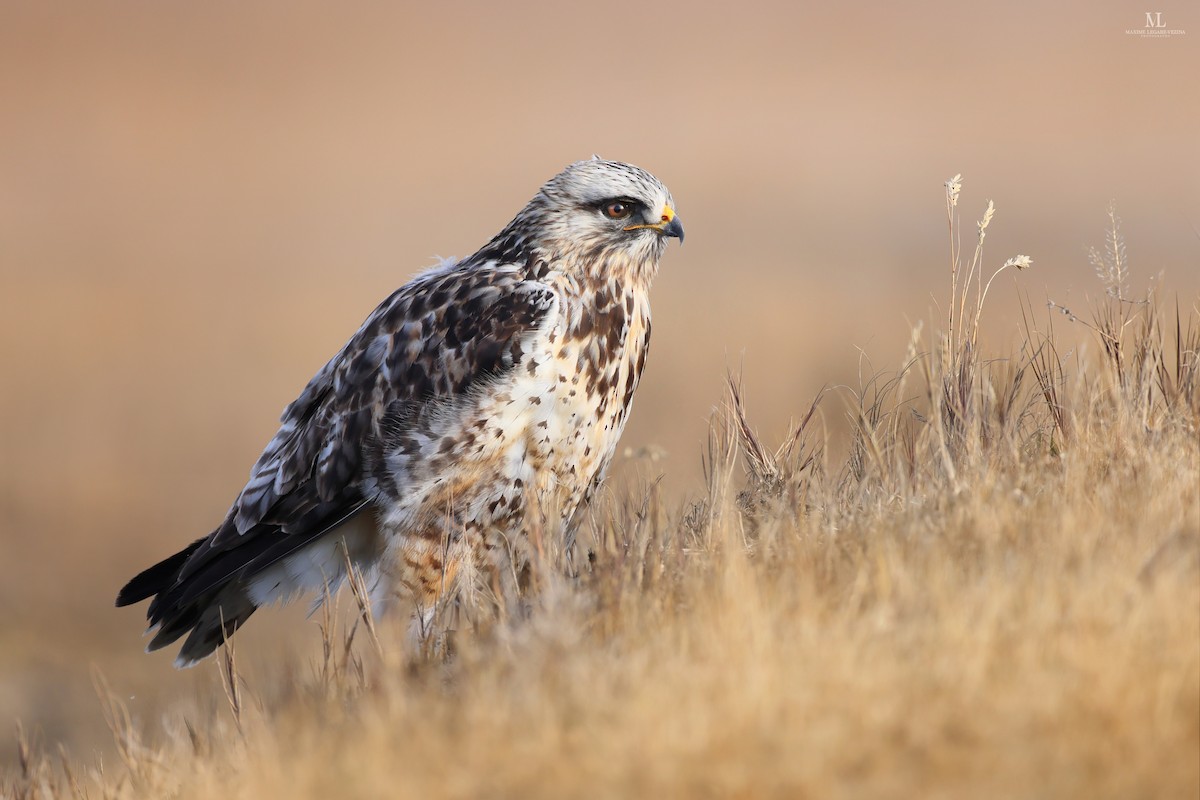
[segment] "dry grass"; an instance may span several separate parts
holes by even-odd
[[[737,381],[713,421],[706,463],[707,493],[677,508],[663,500],[654,482],[601,498],[573,553],[533,536],[530,592],[508,604],[500,592],[466,592],[445,617],[456,628],[431,652],[412,652],[385,626],[367,631],[352,599],[321,617],[325,648],[307,669],[280,668],[271,683],[245,686],[232,648],[217,660],[227,706],[180,710],[159,724],[133,721],[111,692],[101,691],[122,763],[102,765],[41,752],[21,739],[19,765],[0,784],[13,797],[779,797],[879,795],[905,797],[1196,797],[1200,784],[1200,323],[1196,308],[1164,314],[1156,298],[1130,302],[1119,285],[1097,304],[1089,324],[1099,345],[1096,356],[1058,353],[1051,323],[1063,317],[1026,310],[1025,345],[1010,358],[983,357],[977,328],[989,285],[982,245],[994,209],[989,204],[970,263],[960,262],[956,191],[947,206],[953,247],[946,333],[930,344],[915,330],[908,359],[896,373],[865,376],[859,387],[836,387],[812,402],[780,447],[769,447],[755,432]],[[846,410],[855,431],[846,446],[828,441],[821,416]],[[1114,226],[1111,252],[1126,256]]]

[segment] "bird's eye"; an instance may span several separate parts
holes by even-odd
[[[603,208],[603,212],[608,218],[616,220],[622,220],[628,218],[631,214],[633,210],[632,204],[625,201],[618,200],[607,203]]]

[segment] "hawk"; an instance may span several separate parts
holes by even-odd
[[[595,158],[570,165],[546,183],[505,228],[468,259],[444,261],[398,289],[371,313],[360,328],[283,412],[280,428],[250,471],[249,479],[217,529],[131,579],[117,595],[117,607],[152,598],[147,614],[154,635],[147,650],[159,649],[187,635],[175,665],[188,667],[212,652],[261,606],[309,592],[337,591],[351,564],[365,575],[376,614],[406,602],[412,609],[412,630],[424,631],[466,565],[491,565],[533,525],[569,537],[575,512],[603,478],[625,424],[647,357],[651,326],[649,290],[670,237],[685,238],[671,195],[658,179],[634,165]]]

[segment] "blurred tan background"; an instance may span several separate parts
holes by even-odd
[[[1200,293],[1200,98],[1200,6],[1176,0],[1153,4],[1182,35],[1154,41],[1125,34],[1144,25],[1145,2],[906,4],[764,3],[415,4],[258,2],[3,2],[0,25],[0,757],[11,758],[13,717],[82,753],[107,746],[89,671],[98,668],[139,717],[151,719],[176,697],[211,693],[212,666],[177,674],[168,654],[142,655],[142,609],[113,609],[115,590],[132,573],[205,533],[221,517],[284,407],[381,298],[439,255],[467,255],[503,226],[549,175],[592,152],[646,166],[671,187],[688,234],[686,247],[670,249],[655,291],[655,335],[650,362],[624,445],[665,447],[665,461],[622,465],[618,473],[664,474],[680,498],[694,484],[705,426],[728,367],[744,367],[751,411],[772,440],[824,384],[856,383],[862,349],[876,368],[895,368],[913,321],[927,319],[948,293],[943,181],[961,171],[966,233],[990,197],[997,205],[984,260],[992,268],[1020,252],[1034,257],[1034,270],[997,280],[986,314],[993,353],[1017,341],[1019,288],[1041,312],[1047,296],[1082,311],[1100,292],[1085,251],[1102,243],[1107,203],[1117,201],[1138,293],[1157,279],[1188,308]],[[313,656],[316,633],[293,613],[265,612],[248,627],[243,659],[252,671],[282,651]]]

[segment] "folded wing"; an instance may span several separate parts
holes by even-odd
[[[246,590],[248,579],[311,544],[373,504],[371,482],[364,474],[364,452],[381,434],[387,420],[421,405],[451,401],[478,384],[510,371],[522,355],[522,344],[550,318],[558,300],[548,285],[523,279],[524,270],[516,266],[464,264],[442,266],[415,279],[385,300],[341,350],[314,377],[282,415],[280,428],[251,470],[250,478],[223,521],[212,533],[133,578],[118,594],[118,607],[153,596],[147,617],[158,630],[148,649],[163,647],[191,630],[180,657],[189,663],[208,654],[258,607]]]

